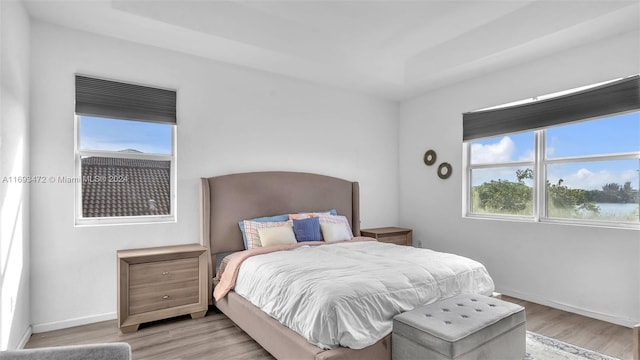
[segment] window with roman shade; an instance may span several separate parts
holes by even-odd
[[[522,218],[537,221],[565,221],[612,226],[638,226],[640,218],[640,109],[640,77],[636,75],[576,90],[543,96],[514,104],[470,112],[463,114],[463,137],[465,173],[466,216]]]
[[[109,80],[76,74],[75,80],[76,88],[76,179],[77,184],[76,225],[175,221],[176,198],[175,173],[175,136],[177,120],[176,111],[176,91],[156,87]]]

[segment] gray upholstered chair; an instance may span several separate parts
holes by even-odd
[[[64,346],[39,348],[16,350],[11,350],[0,352],[0,360],[131,360],[131,348],[129,344],[125,343],[106,343],[102,344],[97,344]]]

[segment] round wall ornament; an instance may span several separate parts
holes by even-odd
[[[425,152],[424,157],[423,159],[425,164],[429,166],[434,164],[436,161],[437,156],[434,150],[429,150]]]
[[[452,168],[450,164],[446,162],[444,162],[439,165],[437,173],[440,178],[442,179],[446,179],[450,176],[452,172]]]

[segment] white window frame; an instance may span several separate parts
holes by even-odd
[[[574,219],[552,218],[548,217],[547,208],[546,170],[548,165],[580,162],[626,160],[638,160],[640,165],[640,152],[632,152],[564,157],[546,159],[546,129],[532,130],[534,134],[534,161],[518,161],[503,163],[471,164],[471,145],[473,141],[463,142],[463,185],[463,217],[500,220],[509,220],[531,222],[537,222],[606,227],[640,229],[640,224],[616,221],[603,221],[583,219]],[[473,169],[525,166],[530,166],[534,170],[533,187],[533,217],[503,214],[481,214],[472,212],[472,186],[471,175]],[[593,121],[605,118],[601,117],[597,119],[589,119],[584,121]],[[571,124],[565,124],[559,126],[571,126]],[[626,113],[632,113],[638,111],[630,111]]]
[[[115,151],[89,150],[84,150],[80,149],[80,119],[81,115],[76,114],[74,130],[75,132],[75,174],[76,184],[75,193],[75,226],[123,225],[130,224],[163,223],[173,223],[177,221],[177,182],[176,159],[176,136],[177,126],[174,124],[165,124],[171,127],[171,154],[124,153]],[[162,215],[126,216],[98,217],[82,217],[82,179],[81,158],[84,156],[93,156],[132,159],[170,161],[170,214]],[[117,119],[113,120],[134,121],[136,120]]]
[[[471,142],[463,142],[463,162],[464,166],[463,171],[465,175],[463,182],[463,194],[467,195],[463,197],[464,201],[463,208],[463,216],[468,217],[487,218],[511,220],[531,220],[532,216],[502,214],[472,213],[472,170],[508,167],[528,167],[535,170],[535,155],[534,160],[530,160],[506,162],[471,164]],[[533,215],[535,218],[537,199],[536,193],[537,186],[535,185],[537,180],[534,176],[533,183]],[[534,142],[537,141],[537,135],[534,131]],[[505,136],[510,135],[505,133]]]

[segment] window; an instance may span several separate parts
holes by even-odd
[[[472,142],[470,149],[470,162],[471,196],[470,209],[472,213],[483,214],[496,214],[512,216],[533,216],[533,202],[532,179],[528,174],[534,167],[534,132],[525,133],[491,138]]]
[[[175,92],[171,91],[80,76],[76,76],[76,177],[77,181],[76,225],[175,221],[175,122]]]
[[[638,227],[640,223],[640,115],[639,77],[635,76],[571,94],[518,106],[495,108],[464,114],[466,180],[465,185],[467,216],[528,219],[535,221],[553,221],[628,227]],[[615,100],[610,97],[604,102],[605,110],[593,105],[599,96],[609,97],[612,90]],[[583,107],[575,97],[584,97],[590,104]],[[598,108],[592,114],[584,113],[584,107]],[[514,132],[497,135],[501,128],[508,128]],[[578,115],[571,109],[577,103]],[[617,101],[618,107],[610,107]],[[594,99],[594,92],[600,93]],[[624,93],[630,91],[630,96]]]

